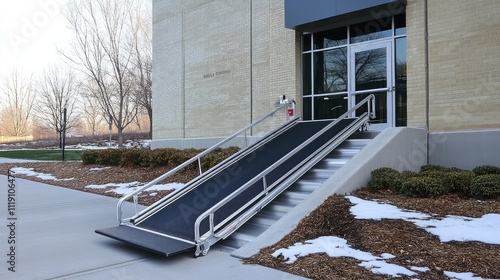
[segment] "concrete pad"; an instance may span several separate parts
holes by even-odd
[[[117,199],[16,178],[16,203],[14,216],[10,216],[7,210],[8,190],[7,176],[0,175],[0,279],[201,279],[304,279],[299,277],[261,266],[243,265],[240,260],[233,257],[222,247],[214,246],[205,257],[194,258],[192,253],[181,254],[170,258],[165,258],[94,233],[95,229],[117,225],[116,216],[116,207]],[[15,267],[16,272],[9,271],[8,254],[12,245],[16,248]],[[15,223],[14,233],[7,227],[11,222]],[[14,234],[15,244],[7,244],[12,234]]]

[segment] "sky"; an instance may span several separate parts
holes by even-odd
[[[64,16],[61,13],[61,8],[63,8],[67,0],[18,0],[16,1],[0,1],[0,75],[8,74],[11,70],[16,68],[26,74],[35,73],[39,73],[45,67],[62,62],[57,53],[56,45],[64,48],[70,40],[71,32],[67,27]]]

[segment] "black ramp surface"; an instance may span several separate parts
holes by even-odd
[[[95,232],[103,235],[125,242],[129,243],[134,245],[168,257],[169,256],[193,249],[195,245],[181,241],[165,237],[127,226],[119,226],[98,230]]]
[[[300,122],[276,137],[257,150],[252,152],[206,181],[194,189],[141,222],[136,226],[189,240],[194,240],[194,223],[198,216],[240,187],[304,142],[332,121],[320,121],[318,122]],[[268,185],[277,180],[301,163],[305,158],[313,153],[328,141],[334,137],[356,119],[344,119],[330,129],[274,170],[267,178]],[[262,180],[260,180],[238,196],[218,211],[215,217],[215,223],[228,217],[237,209],[261,192],[263,188]],[[208,230],[208,223],[204,222],[201,226],[201,235]]]

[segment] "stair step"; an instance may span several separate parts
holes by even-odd
[[[371,133],[364,132],[356,133],[353,137],[346,140],[338,147],[319,162],[286,190],[260,211],[244,225],[230,236],[223,241],[222,245],[234,248],[239,248],[251,241],[285,215],[298,204],[307,198],[311,193],[317,189],[349,160],[354,156],[374,138],[379,133]]]

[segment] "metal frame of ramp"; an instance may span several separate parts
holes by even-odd
[[[373,118],[374,97],[372,94],[338,119],[333,121],[304,122],[292,121],[265,137],[260,141],[220,164],[213,169],[195,179],[183,189],[147,208],[133,217],[125,220],[119,215],[120,226],[96,231],[96,232],[167,256],[196,247],[195,256],[207,253],[211,245],[233,232],[300,177],[317,162],[358,129],[365,129],[371,115]],[[368,105],[368,112],[358,117],[350,117],[359,107]]]

